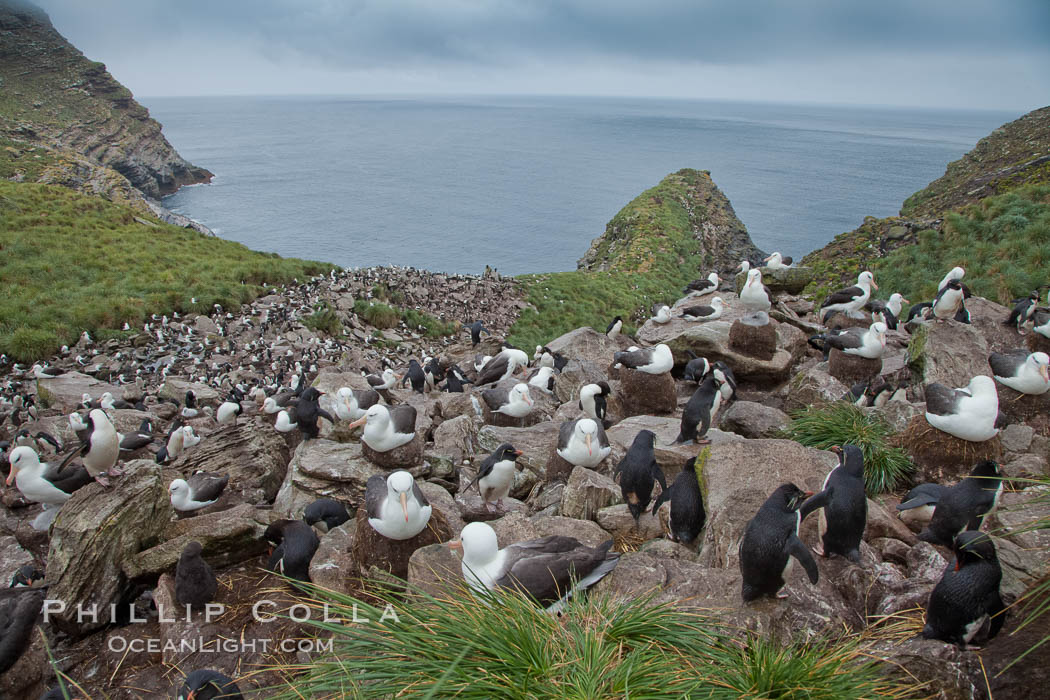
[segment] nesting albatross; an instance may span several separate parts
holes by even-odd
[[[458,540],[449,543],[450,549],[462,551],[462,572],[465,580],[475,590],[511,589],[522,592],[553,613],[560,613],[567,601],[578,591],[586,590],[616,567],[620,554],[610,551],[613,543],[611,539],[595,548],[584,545],[574,538],[556,535],[510,545],[501,550],[494,530],[485,522],[473,522],[464,527]]]

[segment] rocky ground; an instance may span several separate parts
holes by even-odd
[[[731,307],[718,322],[647,323],[638,330],[638,344],[668,343],[677,363],[671,375],[653,378],[613,368],[612,354],[630,343],[583,327],[547,343],[569,360],[549,397],[535,390],[536,408],[520,421],[480,411],[470,394],[390,392],[390,400],[417,407],[417,441],[407,449],[409,467],[434,508],[435,534],[375,557],[370,530],[355,519],[325,534],[310,568],[313,582],[344,592],[360,592],[362,580],[391,571],[424,588],[461,579],[459,562],[439,543],[474,519],[489,519],[502,544],[560,533],[594,545],[613,537],[624,556],[597,590],[626,598],[656,589],[658,601],[721,611],[733,625],[787,638],[866,631],[874,654],[928,684],[921,694],[949,698],[1007,697],[1045,676],[1047,650],[993,679],[1031,637],[1009,637],[1020,617],[1012,610],[1004,632],[979,653],[917,638],[926,601],[951,554],[918,539],[894,514],[899,494],[872,494],[860,565],[837,558],[819,559],[820,581],[812,586],[798,567],[787,582],[788,599],[741,605],[737,546],[744,527],[770,492],[786,480],[816,491],[836,458],[779,436],[791,409],[843,398],[853,366],[824,361],[805,343],[816,322],[810,301],[782,293],[772,312],[777,348],[767,360],[733,346],[730,328],[742,312],[731,288],[719,292]],[[169,466],[159,467],[148,452],[128,460],[111,488],[89,484],[65,503],[49,534],[29,527],[40,509],[7,488],[0,511],[0,575],[8,577],[23,563],[33,562],[47,573],[48,598],[66,601],[68,610],[51,616],[14,668],[0,676],[0,697],[35,697],[54,682],[43,640],[60,668],[96,697],[139,697],[168,693],[185,672],[211,666],[237,677],[250,697],[262,697],[282,676],[265,668],[312,658],[309,625],[253,619],[251,604],[267,599],[278,614],[294,604],[293,592],[265,572],[264,528],[277,518],[297,518],[317,496],[336,497],[356,509],[369,476],[389,472],[366,457],[357,434],[323,421],[321,438],[303,442],[296,433],[281,434],[251,400],[236,426],[220,426],[207,414],[188,421],[204,439]],[[203,407],[214,409],[235,383],[275,387],[302,370],[330,397],[340,387],[367,388],[359,368],[389,362],[398,370],[424,354],[471,371],[475,353],[493,354],[521,306],[514,283],[496,278],[448,276],[390,268],[350,271],[279,290],[237,312],[159,321],[147,331],[97,346],[86,341],[52,362],[70,371],[58,378],[33,380],[23,368],[7,368],[5,391],[36,394],[38,417],[13,412],[0,425],[2,440],[24,429],[50,431],[69,445],[76,443],[66,418],[86,394],[144,399],[146,410],[110,410],[119,431],[132,431],[146,415],[156,420],[156,451],[178,409],[171,401],[192,387]],[[657,434],[656,458],[669,483],[700,447],[670,444],[678,433],[682,406],[696,387],[681,378],[688,351],[730,364],[739,382],[736,398],[719,414],[703,476],[707,526],[692,547],[666,540],[658,519],[646,513],[636,528],[611,474],[640,429]],[[988,373],[988,352],[1023,346],[1026,339],[1000,323],[1009,311],[984,300],[972,299],[973,326],[947,321],[928,324],[921,354],[907,331],[892,332],[879,372],[895,385],[907,384],[907,398],[878,409],[908,445],[908,432],[921,429],[924,383],[935,381],[963,387],[974,374]],[[1018,531],[1026,520],[1046,513],[1026,505],[1031,491],[1008,492],[990,527],[1004,567],[1003,594],[1010,602],[1050,572],[1050,534]],[[1000,460],[1008,476],[1046,475],[1050,456],[1050,396],[1022,397],[1000,386],[1000,401],[1012,424],[984,447]],[[559,425],[579,416],[578,387],[608,379],[611,454],[593,470],[567,464],[554,453]],[[430,339],[407,327],[378,333],[353,313],[353,300],[367,298],[381,284],[404,293],[403,305],[461,323],[481,319],[493,334],[473,348],[466,330],[451,338]],[[222,616],[160,620],[156,609],[172,599],[171,576],[184,544],[197,539],[219,575]],[[476,491],[466,489],[481,459],[503,441],[524,451],[505,513],[487,514]],[[166,484],[199,469],[229,474],[231,483],[220,502],[187,516],[173,515]],[[969,472],[973,461],[948,459],[944,452],[914,451],[918,480],[954,481]],[[323,300],[336,311],[348,334],[335,338],[306,329],[302,321]],[[75,604],[118,605],[118,621],[76,619]],[[244,648],[238,640],[306,639],[291,650]],[[186,651],[190,640],[230,641],[232,650]],[[814,517],[801,530],[806,544],[816,544]],[[127,622],[128,604],[145,622]],[[131,640],[160,640],[141,651]]]

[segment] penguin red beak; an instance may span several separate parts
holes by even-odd
[[[809,498],[813,496],[815,492],[811,491],[805,491],[803,495],[807,498]]]
[[[514,450],[513,453],[515,456],[519,456],[523,455],[523,451],[519,450]]]
[[[954,571],[959,571],[961,567],[960,564],[958,557],[957,556],[955,563]]]
[[[829,451],[830,451],[836,454],[841,454],[842,450],[841,446],[836,445],[829,447]]]

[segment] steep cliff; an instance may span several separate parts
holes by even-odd
[[[41,149],[53,167],[67,166],[67,178],[81,182],[85,167],[96,164],[116,171],[148,197],[154,198],[175,192],[180,186],[210,181],[211,173],[184,160],[161,134],[161,125],[150,117],[148,110],[134,100],[130,91],[112,78],[103,64],[89,60],[56,31],[45,12],[23,0],[0,0],[0,133],[12,178],[33,179],[16,162],[26,149]],[[99,183],[107,177],[94,172],[85,178]],[[61,181],[64,176],[51,173],[52,181]],[[81,190],[92,192],[90,185]]]
[[[643,272],[659,262],[677,264],[698,262],[702,268],[721,269],[735,266],[742,258],[754,258],[762,254],[752,242],[744,226],[737,217],[729,201],[714,183],[709,172],[690,169],[683,169],[665,177],[658,185],[642,193],[621,210],[607,225],[605,232],[593,241],[589,249],[577,264],[580,269]]]
[[[898,249],[907,248],[923,241],[930,245],[941,239],[947,220],[958,222],[976,216],[974,207],[995,196],[1016,192],[1025,200],[1031,197],[1030,186],[1050,182],[1050,107],[1043,107],[1000,127],[977,143],[971,151],[948,165],[945,174],[908,198],[903,204],[900,216],[881,218],[869,217],[857,228],[839,235],[827,245],[806,255],[802,264],[814,267],[814,283],[806,290],[820,299],[829,290],[854,281],[859,270],[884,268],[888,256]],[[941,252],[960,261],[967,259],[971,251],[953,249],[950,236],[944,238]],[[909,256],[893,257],[893,265],[908,265]],[[1009,291],[1004,287],[1002,295],[1027,293],[1027,289]],[[996,241],[986,241],[986,245],[995,245]]]

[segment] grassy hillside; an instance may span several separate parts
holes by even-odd
[[[0,301],[0,351],[26,362],[39,358],[77,340],[82,330],[119,329],[125,321],[137,326],[151,313],[202,311],[217,303],[233,308],[263,293],[262,283],[277,284],[329,271],[333,266],[252,251],[245,246],[154,221],[144,224],[145,218],[130,208],[54,186],[0,182],[0,284],[5,292]]]
[[[509,333],[510,342],[521,347],[534,347],[582,325],[603,330],[614,316],[621,315],[629,325],[648,319],[652,303],[678,300],[686,283],[756,252],[744,227],[707,172],[685,168],[664,178],[659,184],[636,197],[610,220],[604,235],[595,240],[581,264],[591,267],[574,271],[520,276],[527,300],[534,308],[525,309]]]
[[[914,302],[933,299],[938,282],[948,270],[957,265],[966,269],[966,282],[974,294],[1006,304],[1050,282],[1050,183],[1024,186],[1002,195],[990,197],[946,216],[940,232],[929,230],[918,233],[918,244],[903,247],[876,261],[873,267],[878,283],[886,292],[899,291]]]
[[[945,174],[908,198],[902,206],[901,215],[907,217],[930,217],[974,203],[986,197],[1007,192],[1024,185],[1050,182],[1050,106],[1033,111],[1014,121],[1004,125],[979,141],[971,151],[948,165]]]

